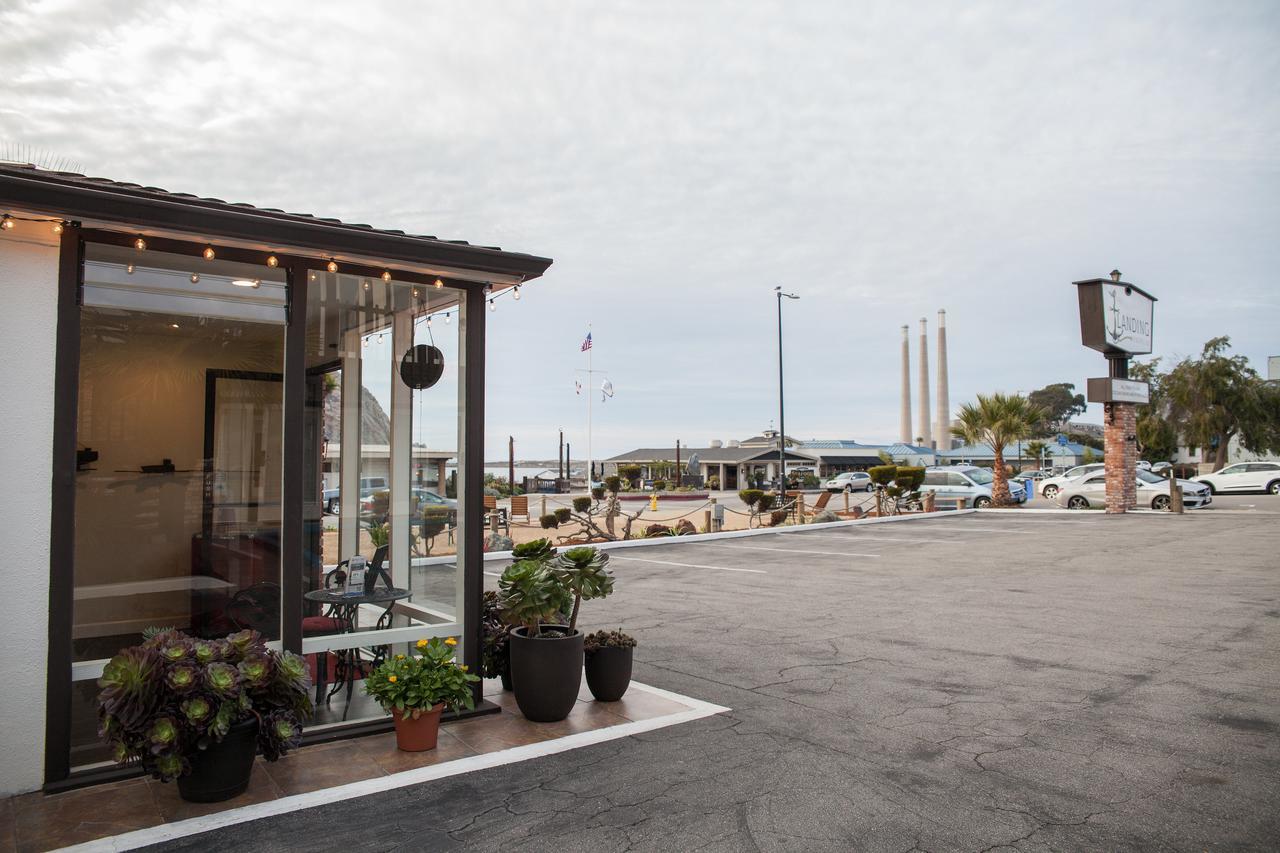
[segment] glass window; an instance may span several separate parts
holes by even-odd
[[[959,487],[969,487],[971,484],[967,478],[963,475],[955,472],[951,472],[946,475],[946,484],[950,486]]]
[[[969,480],[980,485],[989,485],[994,481],[994,477],[992,473],[980,468],[973,468],[964,472],[964,476],[967,476]]]
[[[308,272],[307,357],[308,390],[305,423],[307,493],[316,496],[305,504],[303,652],[318,688],[317,726],[384,715],[380,707],[362,693],[361,678],[381,659],[428,635],[458,635],[462,586],[456,548],[461,534],[455,479],[446,475],[459,450],[462,405],[460,357],[465,318],[460,313],[461,290],[322,271]],[[375,572],[377,589],[393,588],[392,599],[346,604],[324,600],[354,577],[353,569],[362,561]],[[349,705],[345,685],[352,683]]]
[[[946,485],[946,476],[945,472],[933,472],[927,471],[925,474],[923,485],[930,486],[941,486]]]
[[[86,248],[81,329],[74,534],[73,661],[86,665],[73,667],[72,766],[84,765],[106,758],[96,734],[96,670],[92,664],[140,641],[146,627],[176,627],[200,636],[218,636],[249,626],[276,640],[280,635],[280,551],[284,328],[287,291],[281,270],[93,244]]]

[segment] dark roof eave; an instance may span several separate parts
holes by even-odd
[[[138,229],[154,228],[181,232],[208,238],[222,238],[313,250],[322,255],[345,255],[410,264],[445,266],[530,278],[540,277],[553,262],[548,258],[393,233],[314,218],[173,195],[159,195],[107,183],[98,185],[46,175],[22,174],[0,169],[0,203],[33,209],[69,220],[100,220]]]

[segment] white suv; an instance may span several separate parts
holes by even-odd
[[[1280,494],[1280,462],[1245,462],[1230,465],[1212,474],[1193,477],[1195,481],[1208,485],[1212,493],[1229,492],[1264,491],[1273,494]]]
[[[1040,492],[1046,499],[1055,500],[1059,492],[1066,483],[1077,478],[1105,469],[1105,465],[1101,463],[1092,463],[1074,467],[1068,470],[1063,474],[1040,481],[1038,485]]]
[[[823,486],[829,492],[871,491],[872,485],[869,475],[865,472],[843,472],[826,481]]]

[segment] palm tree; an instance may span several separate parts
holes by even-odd
[[[1046,417],[1045,410],[1031,403],[1024,396],[996,393],[989,396],[978,395],[976,404],[963,404],[952,427],[953,435],[969,444],[986,443],[991,446],[994,454],[992,499],[994,506],[1008,506],[1013,504],[1009,488],[1003,453],[1007,445],[1030,436],[1037,424]]]

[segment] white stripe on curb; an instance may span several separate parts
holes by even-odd
[[[613,559],[628,561],[636,561],[671,566],[737,572],[766,574],[766,570],[693,564],[648,558],[614,555]]]
[[[630,687],[687,705],[689,710],[640,721],[569,735],[565,737],[423,767],[388,775],[170,823],[87,842],[63,849],[76,852],[125,851],[186,837],[233,825],[352,799],[484,769],[520,762],[626,737],[727,712],[731,709],[632,681]]]
[[[880,554],[803,550],[788,548],[773,548],[761,546],[745,545],[733,543],[703,543],[717,547],[721,547],[736,550],[748,550],[778,552],[794,554],[824,555],[842,557],[846,556],[853,557],[862,557],[879,558]]]

